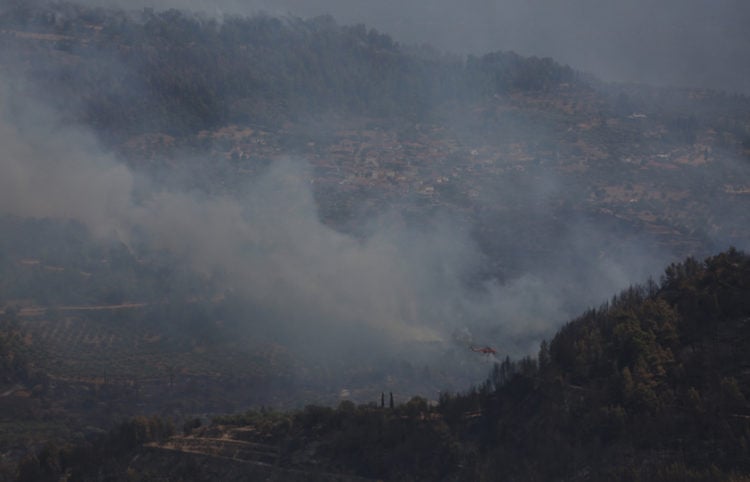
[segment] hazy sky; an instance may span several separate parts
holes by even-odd
[[[150,6],[158,9],[180,7],[217,13],[252,13],[261,9],[273,14],[291,13],[302,17],[330,13],[342,23],[362,22],[391,34],[402,42],[427,42],[446,50],[479,53],[497,50],[514,50],[522,54],[552,57],[577,69],[591,72],[607,80],[636,81],[661,84],[708,87],[750,94],[750,2],[742,0],[468,0],[462,2],[444,0],[152,0],[85,0],[92,4],[121,6],[127,8]]]

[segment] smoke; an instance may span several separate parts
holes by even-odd
[[[271,336],[315,361],[337,356],[386,355],[406,346],[431,344],[450,348],[455,330],[470,330],[476,343],[495,345],[501,353],[516,356],[534,352],[541,338],[550,336],[556,327],[588,306],[596,305],[618,290],[651,274],[662,255],[643,251],[639,240],[615,246],[609,237],[590,224],[574,221],[561,227],[554,248],[542,262],[522,266],[529,270],[502,280],[479,276],[487,260],[463,221],[444,213],[432,216],[417,227],[408,225],[395,211],[361,222],[369,227],[357,238],[322,224],[313,195],[311,170],[304,160],[285,159],[274,162],[265,173],[232,195],[212,195],[161,185],[142,174],[136,174],[98,144],[93,134],[78,126],[64,125],[55,113],[5,84],[1,101],[0,141],[4,147],[0,160],[0,212],[23,217],[73,219],[82,222],[96,238],[131,242],[165,251],[245,300],[248,307],[243,317],[246,331]],[[545,212],[555,192],[565,187],[553,179],[545,179],[525,190],[510,182],[490,189],[486,202],[521,202]],[[525,249],[512,220],[497,219],[500,235],[507,240],[505,258],[517,257]]]
[[[79,129],[63,126],[53,112],[38,105],[27,99],[17,97],[20,93],[5,82],[0,82],[0,106],[2,118],[0,125],[0,137],[3,147],[0,183],[0,204],[3,212],[25,217],[45,217],[77,219],[84,223],[98,236],[110,235],[119,227],[118,223],[126,217],[134,182],[132,173],[124,166],[117,163],[112,156],[104,154],[92,157],[89,153],[99,151],[94,137]]]

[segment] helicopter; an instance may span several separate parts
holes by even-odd
[[[491,347],[490,346],[480,347],[471,346],[470,349],[474,352],[483,353],[481,354],[488,355],[496,355],[497,351]]]

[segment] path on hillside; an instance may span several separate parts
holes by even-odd
[[[251,427],[235,427],[215,436],[176,435],[161,443],[154,442],[145,444],[145,448],[165,453],[184,454],[206,457],[224,465],[234,463],[252,466],[261,471],[265,480],[315,481],[326,482],[373,482],[373,479],[351,475],[327,472],[318,467],[287,467],[282,463],[280,449],[276,446],[255,440],[253,436],[255,429]]]
[[[16,391],[24,389],[25,387],[19,384],[16,384],[2,393],[0,394],[0,398],[4,398],[16,392]]]
[[[135,309],[158,305],[165,305],[173,301],[161,301],[157,302],[127,302],[103,305],[77,305],[47,306],[43,307],[33,306],[20,308],[18,312],[18,316],[37,316],[42,315],[47,311],[60,311],[64,312],[77,311],[111,311],[127,309]],[[178,301],[181,303],[191,304],[206,301],[215,303],[224,299],[223,295],[220,294],[205,298],[197,297]]]
[[[41,315],[48,311],[95,311],[116,310],[141,308],[161,303],[129,302],[125,303],[108,305],[92,305],[70,306],[31,307],[22,308],[18,311],[19,316],[36,316]]]

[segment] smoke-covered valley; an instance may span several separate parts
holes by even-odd
[[[128,167],[112,153],[106,151],[86,127],[62,123],[60,115],[5,83],[3,103],[2,141],[4,146],[0,203],[3,214],[23,218],[73,220],[82,223],[99,243],[123,244],[138,259],[140,250],[165,252],[211,281],[208,298],[228,292],[244,300],[245,306],[235,314],[246,334],[284,345],[307,362],[346,364],[348,358],[375,364],[394,356],[415,364],[445,368],[440,359],[457,351],[472,377],[485,366],[468,348],[468,344],[490,344],[515,357],[534,352],[540,340],[569,318],[634,282],[643,280],[670,257],[642,247],[637,237],[618,245],[595,225],[571,219],[559,230],[554,252],[542,259],[518,265],[509,273],[487,272],[489,259],[472,237],[469,221],[439,209],[420,220],[409,222],[395,209],[348,223],[357,230],[349,233],[323,223],[314,197],[314,176],[309,161],[284,156],[272,162],[261,174],[226,194],[205,193],[174,182],[168,187]],[[573,188],[550,176],[527,185],[496,184],[486,190],[486,203],[522,202],[533,210],[524,214],[542,223],[559,190]],[[496,219],[508,250],[521,250],[518,240],[530,235],[519,231],[513,220]],[[499,254],[502,262],[524,255],[513,251]],[[191,165],[183,159],[172,159],[175,163]],[[190,171],[178,176],[190,180]]]
[[[188,312],[195,300],[223,307],[220,316],[210,311],[194,337],[225,330],[247,347],[231,348],[246,355],[262,344],[282,347],[305,382],[328,392],[353,383],[370,389],[365,396],[395,385],[394,378],[420,379],[423,366],[442,375],[414,389],[434,398],[439,390],[464,388],[482,378],[492,359],[468,350],[470,346],[492,346],[500,357],[535,354],[540,341],[587,308],[598,306],[620,290],[659,274],[667,264],[687,255],[702,255],[730,244],[748,247],[747,227],[742,224],[747,202],[747,99],[703,92],[605,84],[551,62],[503,52],[465,59],[402,48],[383,34],[361,27],[341,27],[329,19],[211,18],[156,11],[127,14],[58,4],[48,12],[7,14],[3,26],[5,72],[2,91],[0,207],[8,226],[24,218],[52,224],[73,221],[87,241],[122,254],[131,280],[148,288],[121,288],[109,302],[81,292],[91,289],[91,269],[80,264],[81,253],[61,239],[41,240],[37,252],[5,251],[6,266],[33,271],[43,281],[63,270],[82,273],[52,303],[36,300],[32,281],[27,294],[7,287],[0,302],[30,309],[102,304],[183,304]],[[181,323],[183,312],[172,318],[160,312],[159,323],[187,333],[195,327]],[[224,349],[190,341],[193,352]],[[137,312],[122,322],[143,323]],[[147,271],[154,259],[165,265]]]

